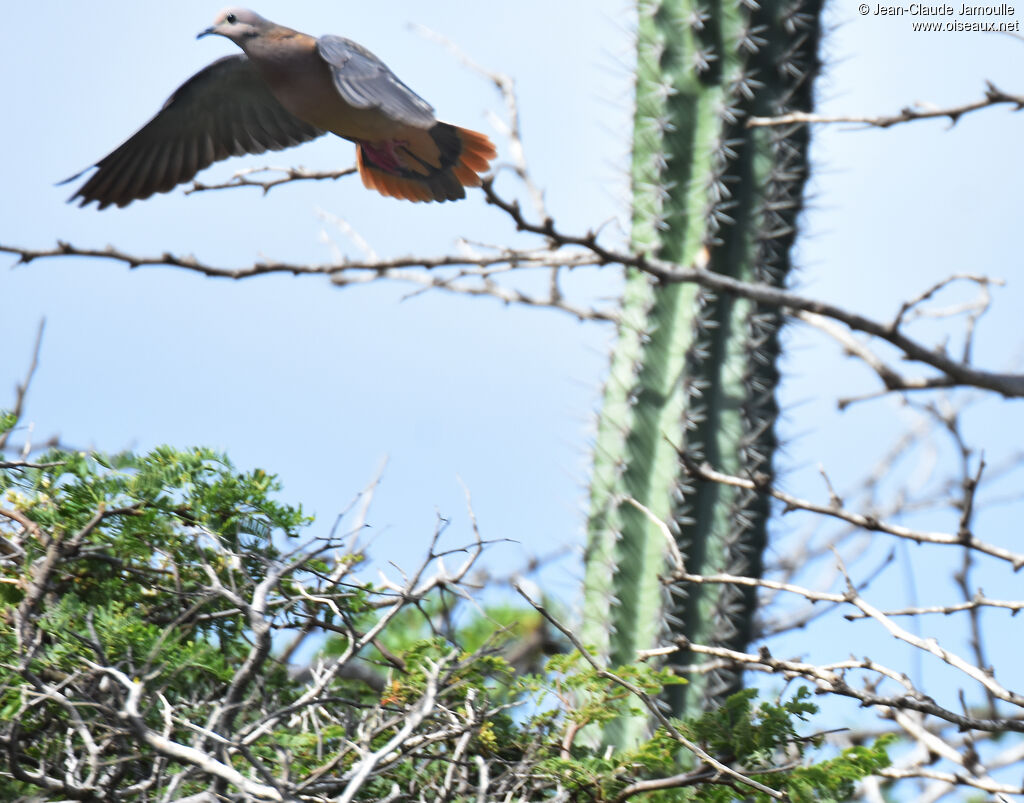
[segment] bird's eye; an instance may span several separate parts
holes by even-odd
[[[226,15],[225,20],[228,24],[234,24],[237,22],[237,18],[235,14],[231,13]]]

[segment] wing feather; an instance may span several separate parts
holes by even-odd
[[[357,43],[339,36],[329,35],[317,39],[317,52],[330,67],[334,84],[338,92],[347,103],[359,109],[378,109],[393,120],[419,128],[430,128],[436,121],[433,107],[414,92],[371,52]]]
[[[95,201],[101,209],[112,204],[119,206],[163,192],[192,179],[198,171],[228,156],[284,149],[321,136],[324,132],[292,115],[274,97],[247,57],[241,54],[219,59],[198,72],[178,88],[154,117],[128,140],[94,165],[97,169],[69,200],[81,199],[82,206]],[[66,180],[73,181],[88,171],[84,171]]]

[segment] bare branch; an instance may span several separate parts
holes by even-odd
[[[232,767],[216,760],[205,752],[176,742],[154,731],[147,726],[139,710],[139,705],[145,686],[139,681],[134,681],[113,667],[106,667],[90,662],[91,667],[114,678],[127,692],[123,705],[123,716],[140,739],[164,755],[195,766],[204,772],[224,780],[258,799],[280,801],[284,799],[277,789],[251,780]]]
[[[45,318],[39,323],[28,370],[24,380],[15,387],[15,402],[11,411],[15,424],[21,419],[24,409],[24,402],[39,362],[43,336],[45,329]],[[0,432],[0,454],[6,446],[14,426],[12,425],[8,430]],[[26,457],[29,448],[26,441]]]
[[[276,186],[297,181],[310,181],[333,180],[358,173],[356,167],[333,171],[309,171],[302,168],[264,166],[255,168],[248,168],[238,171],[226,182],[218,184],[206,184],[196,181],[183,191],[185,195],[201,192],[231,189],[242,187],[253,187],[261,189],[264,195]],[[264,180],[255,180],[250,177],[262,173],[279,173],[280,177]]]
[[[756,671],[779,674],[788,679],[802,678],[811,682],[823,693],[834,694],[855,699],[865,706],[878,706],[885,712],[889,709],[911,710],[934,716],[953,724],[963,730],[975,730],[996,733],[1011,731],[1024,733],[1024,721],[1012,718],[986,718],[960,714],[937,704],[932,698],[914,688],[905,674],[868,658],[855,659],[820,665],[800,661],[776,659],[765,646],[757,654],[745,653],[728,649],[693,643],[685,639],[677,639],[677,645],[661,648],[657,654],[664,656],[683,649],[691,652],[723,659]],[[852,670],[863,670],[896,682],[903,687],[904,693],[889,696],[877,694],[870,683],[865,689],[854,688],[845,681],[845,673]]]
[[[852,512],[832,504],[824,505],[805,500],[779,490],[768,484],[767,479],[749,479],[728,475],[717,471],[706,464],[698,464],[682,452],[681,457],[687,470],[691,475],[708,481],[765,493],[784,503],[786,512],[801,510],[841,520],[868,531],[881,532],[914,542],[965,547],[1010,563],[1016,571],[1024,565],[1024,555],[977,539],[970,533],[948,533],[918,530],[880,520],[874,516]]]
[[[747,120],[747,127],[782,126],[796,124],[827,124],[846,123],[859,124],[870,127],[886,128],[899,124],[921,120],[940,118],[948,119],[951,125],[955,125],[963,115],[997,105],[1008,104],[1013,106],[1013,112],[1024,108],[1024,96],[1008,94],[1000,90],[990,82],[986,82],[986,90],[984,99],[948,108],[928,108],[921,105],[904,107],[899,113],[886,116],[830,116],[796,112],[774,117],[752,117]]]
[[[505,200],[496,194],[491,180],[485,180],[483,185],[488,201],[502,209],[511,216],[518,229],[545,236],[553,247],[578,246],[590,250],[602,264],[618,264],[645,272],[664,282],[691,282],[712,290],[730,294],[794,312],[800,311],[811,312],[839,321],[851,329],[869,334],[895,346],[908,358],[936,369],[947,376],[951,385],[963,385],[989,389],[1008,397],[1024,397],[1024,375],[999,373],[976,369],[972,365],[952,359],[941,350],[925,347],[890,324],[883,324],[832,304],[804,297],[768,285],[745,282],[706,269],[707,251],[703,251],[693,266],[685,267],[644,254],[627,254],[600,245],[594,232],[581,235],[569,235],[558,231],[553,220],[549,218],[540,223],[526,221],[517,202]]]
[[[988,599],[979,592],[969,601],[954,604],[903,608],[884,612],[886,617],[905,616],[918,616],[930,614],[939,614],[946,615],[988,607],[1008,610],[1015,614],[1024,609],[1024,601]],[[848,620],[854,620],[867,617],[866,613],[850,613],[843,616]]]

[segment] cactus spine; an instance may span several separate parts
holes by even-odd
[[[775,438],[780,312],[737,298],[716,295],[693,285],[655,283],[635,270],[628,276],[595,447],[585,563],[584,639],[613,665],[633,662],[637,651],[679,637],[742,650],[751,638],[757,594],[736,587],[679,585],[666,589],[660,578],[666,574],[664,536],[645,514],[625,500],[635,499],[669,525],[691,573],[727,572],[760,577],[769,503],[763,495],[689,478],[678,453],[732,474],[771,477]],[[811,109],[811,83],[818,67],[820,0],[638,0],[636,103],[632,168],[634,249],[689,266],[703,253],[709,268],[747,281],[784,285],[807,173],[807,127],[747,127],[748,118]],[[667,701],[676,716],[714,704],[741,686],[739,672],[725,670],[694,676]],[[645,720],[623,716],[604,729],[603,741],[624,747],[642,736]],[[673,662],[690,664],[695,657],[680,653]]]

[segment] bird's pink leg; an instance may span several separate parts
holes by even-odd
[[[404,166],[395,150],[399,147],[407,146],[409,143],[399,140],[387,140],[383,142],[373,143],[362,141],[358,142],[365,156],[374,166],[394,174],[401,174]]]

